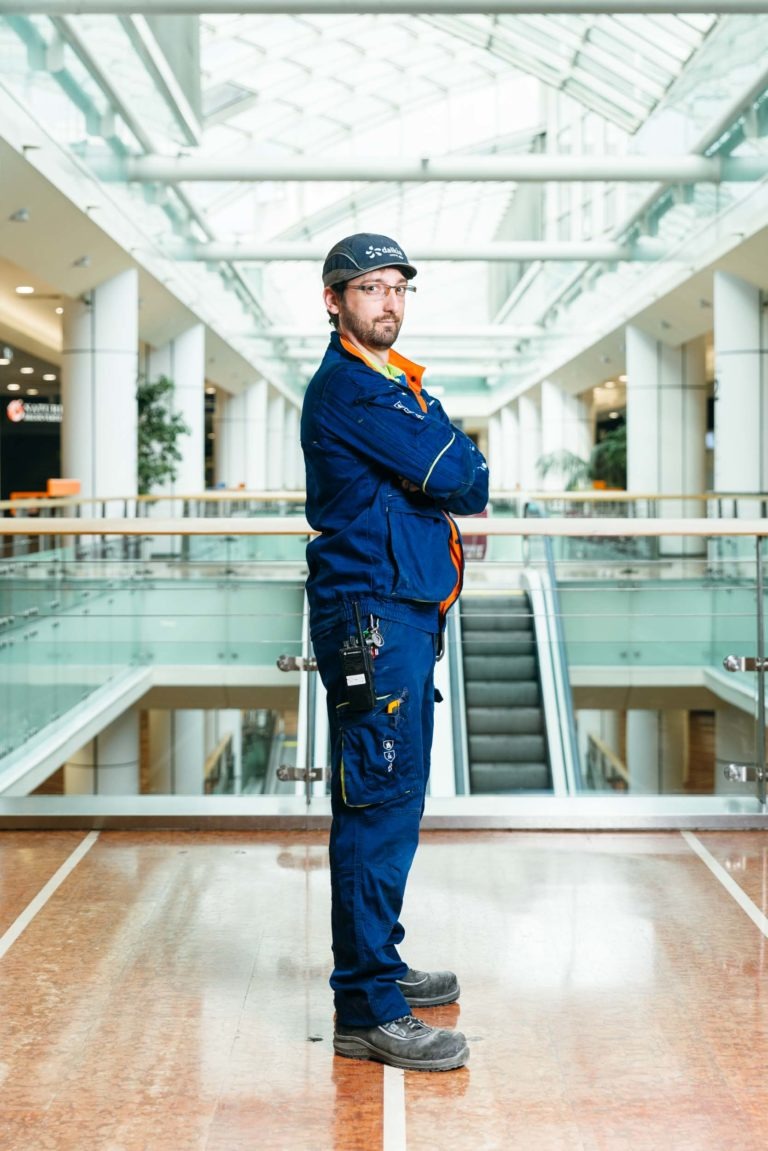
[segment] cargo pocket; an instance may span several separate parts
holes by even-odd
[[[366,713],[353,712],[344,704],[338,710],[341,732],[340,780],[342,797],[345,804],[351,807],[362,807],[382,803],[409,792],[414,786],[412,741],[408,737],[408,701],[406,690],[401,696],[389,695],[379,698],[375,707]]]

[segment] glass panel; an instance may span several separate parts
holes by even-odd
[[[430,802],[492,815],[501,799],[520,805],[532,800],[559,802],[610,797],[613,801],[674,800],[720,803],[718,810],[758,810],[755,796],[757,676],[752,672],[728,673],[725,656],[755,657],[757,648],[755,540],[727,535],[688,538],[633,534],[631,518],[623,536],[574,535],[567,520],[525,524],[511,507],[463,527],[468,566],[463,597],[449,618],[446,658],[437,665],[435,681],[446,701],[437,708]],[[254,521],[254,533],[203,535],[144,535],[103,537],[7,536],[0,571],[0,704],[5,718],[0,753],[2,794],[22,796],[42,788],[49,797],[173,795],[309,798],[303,770],[329,764],[325,703],[321,683],[297,662],[308,656],[303,586],[305,533],[269,535],[269,519]],[[314,809],[327,811],[327,781],[311,783]],[[743,767],[743,777],[725,778],[728,765]],[[281,656],[290,660],[287,674],[277,666]]]

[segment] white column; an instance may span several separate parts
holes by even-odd
[[[284,486],[284,437],[285,415],[285,399],[282,394],[273,391],[268,400],[267,455],[267,489],[272,490],[281,490]]]
[[[583,403],[552,381],[543,381],[541,387],[541,457],[555,453],[570,452],[586,461],[591,451],[591,436],[589,415]],[[547,476],[538,480],[539,484],[544,490],[561,491],[567,487],[568,479],[562,470],[551,470]]]
[[[215,442],[215,465],[216,483],[231,489],[246,484],[246,445],[244,432],[245,424],[244,414],[245,406],[245,398],[243,392],[232,396],[220,391],[217,394],[217,409],[214,420]]]
[[[243,431],[245,439],[245,478],[246,486],[249,490],[264,491],[267,487],[267,432],[268,410],[268,386],[266,380],[261,378],[248,385],[244,394],[244,424]]]
[[[80,479],[83,496],[109,497],[134,496],[137,489],[138,276],[136,269],[128,269],[98,287],[84,299],[73,301],[64,312],[62,362],[62,472],[66,477]],[[109,509],[111,514],[119,514],[121,509],[116,505]]]
[[[658,794],[662,779],[662,773],[660,760],[661,750],[659,713],[655,711],[641,710],[631,710],[627,712],[626,737],[627,763],[630,779],[630,791],[634,794]]]
[[[284,430],[284,482],[286,490],[294,490],[298,487],[296,471],[296,444],[299,439],[299,411],[293,404],[286,403],[285,407]]]
[[[178,795],[202,795],[204,791],[205,738],[204,710],[178,709],[173,712],[172,725],[173,742],[172,751],[172,793]]]
[[[706,387],[705,370],[705,342],[703,338],[672,348],[632,325],[626,329],[628,487],[630,492],[653,494],[696,494],[704,491],[705,482]],[[658,502],[658,517],[680,518],[704,515],[701,502],[664,500]],[[704,549],[701,541],[666,538],[660,541],[661,554],[698,554]]]
[[[519,444],[518,411],[516,404],[504,407],[501,411],[501,434],[502,448],[501,471],[494,476],[491,472],[491,481],[493,486],[507,492],[514,492],[519,485]]]
[[[520,484],[524,491],[539,490],[540,486],[536,465],[541,454],[541,410],[537,390],[533,390],[519,397],[518,408],[519,457],[520,461]]]
[[[500,413],[495,413],[489,417],[487,429],[488,441],[488,454],[487,459],[491,488],[495,490],[500,486],[500,482],[503,472],[503,445]]]
[[[205,329],[203,324],[196,324],[179,335],[172,343],[172,356],[171,377],[174,383],[173,411],[181,415],[191,432],[182,436],[176,441],[183,458],[178,463],[177,475],[173,485],[174,494],[188,495],[202,493],[205,486]]]
[[[97,795],[135,795],[139,793],[139,714],[137,708],[130,708],[107,728],[82,748],[64,766],[64,794]]]
[[[170,342],[158,348],[150,348],[147,360],[147,378],[153,382],[165,375],[175,386],[168,405],[170,414],[180,414],[190,432],[177,438],[177,445],[182,457],[176,466],[176,479],[154,488],[153,495],[188,495],[202,493],[205,485],[205,330],[203,324],[196,324]],[[183,512],[181,502],[160,504],[158,511],[163,515]]]
[[[760,289],[729,273],[716,271],[714,275],[714,331],[716,384],[715,409],[714,481],[716,490],[726,492],[765,491],[768,480],[768,407],[763,398],[765,390],[764,373],[768,363],[768,336]]]

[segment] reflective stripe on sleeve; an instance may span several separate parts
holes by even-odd
[[[439,461],[445,453],[452,445],[455,440],[455,433],[453,433],[450,440],[435,458],[429,468],[421,489],[425,495],[427,494],[426,489],[427,484],[435,467],[436,467]]]

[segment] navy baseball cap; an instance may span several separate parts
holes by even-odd
[[[323,266],[323,284],[328,287],[359,277],[372,269],[391,267],[398,267],[407,279],[413,278],[417,273],[416,268],[409,264],[406,255],[398,244],[389,237],[368,233],[358,233],[342,239],[330,249]]]

